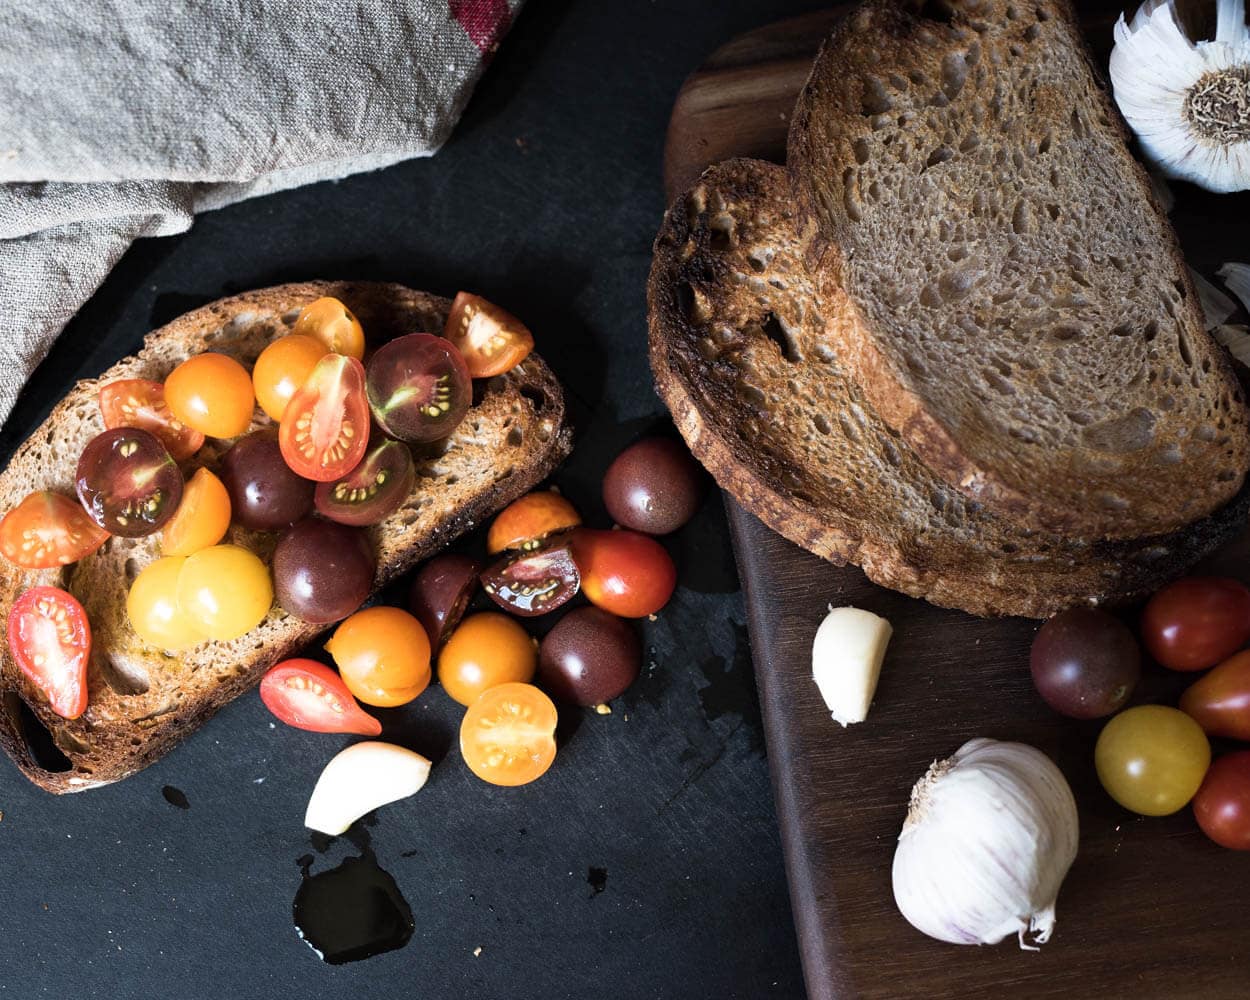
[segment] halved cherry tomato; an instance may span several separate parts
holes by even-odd
[[[144,379],[124,379],[109,383],[100,390],[98,400],[106,428],[135,427],[149,431],[161,441],[174,459],[180,461],[190,457],[202,446],[205,440],[204,434],[184,424],[174,416],[165,399],[164,386],[160,382]]]
[[[513,502],[497,515],[489,530],[487,541],[488,553],[493,554],[509,549],[531,550],[538,548],[549,535],[580,525],[582,520],[573,505],[560,494],[552,490],[531,492]]]
[[[515,620],[497,612],[483,612],[468,617],[450,634],[438,658],[438,680],[452,699],[465,706],[472,705],[484,691],[504,683],[515,682],[529,682],[533,678],[537,665],[537,651],[535,642]]]
[[[1181,697],[1179,707],[1199,724],[1208,735],[1250,741],[1250,649],[1232,656],[1203,676],[1186,690]]]
[[[492,687],[483,692],[466,711],[460,729],[461,752],[470,770],[485,782],[500,786],[520,786],[536,780],[548,770],[556,755],[555,731],[558,719],[556,708],[549,697],[533,685],[513,682]]]
[[[173,516],[163,529],[161,536],[161,552],[167,556],[188,556],[201,549],[217,544],[225,535],[231,520],[231,505],[228,492],[219,478],[207,468],[199,468],[185,484],[181,501]]]
[[[76,470],[76,490],[80,501],[91,519],[110,533],[126,537],[142,537],[160,529],[171,519],[181,500],[184,484],[181,471],[161,442],[151,433],[138,428],[123,427],[104,431],[89,441],[79,458]]]
[[[281,662],[267,672],[260,685],[260,695],[265,705],[278,719],[295,728],[322,733],[346,733],[377,737],[382,731],[381,723],[360,708],[340,677],[328,667],[312,659],[296,658]]]
[[[42,586],[26,590],[14,604],[8,617],[8,641],[12,655],[25,676],[47,697],[54,712],[67,719],[78,718],[88,705],[86,674],[91,646],[91,631],[84,608],[72,595],[58,588]]]
[[[1145,607],[1142,617],[1142,636],[1148,651],[1162,665],[1174,670],[1191,671],[1213,666],[1243,647],[1250,638],[1250,590],[1237,580],[1217,577],[1188,577],[1176,581],[1154,595]]]
[[[0,520],[0,552],[12,563],[26,569],[52,568],[76,562],[98,549],[110,535],[93,522],[81,505],[62,495],[49,491],[38,491],[30,494]]]
[[[521,362],[534,349],[533,335],[518,319],[499,307],[481,297],[462,291],[456,295],[445,329],[445,337],[457,347],[464,359],[473,378],[485,378],[505,373]]]
[[[313,337],[322,343],[327,351],[363,360],[365,349],[365,337],[360,323],[348,308],[335,297],[321,297],[302,309],[291,332],[296,335]]]
[[[436,557],[422,567],[415,576],[409,594],[408,608],[424,628],[435,651],[460,622],[476,590],[481,567],[477,560],[465,555],[445,553]]]
[[[292,334],[277,339],[263,350],[253,366],[252,379],[257,402],[270,418],[279,423],[289,401],[307,379],[318,362],[327,352],[325,345],[315,337]]]
[[[214,352],[205,352],[189,358],[174,369],[164,383],[165,400],[174,417],[183,424],[206,435],[217,438],[232,438],[245,432],[251,423],[255,406],[255,396],[251,377],[243,365],[230,356]]]
[[[379,523],[399,508],[412,490],[415,480],[415,467],[408,446],[398,441],[382,438],[346,476],[332,483],[323,482],[317,485],[314,496],[316,509],[322,516],[346,525],[365,526]]]
[[[360,360],[339,354],[328,354],[319,361],[306,381],[289,402],[280,425],[279,441],[283,457],[292,470],[305,478],[320,482],[332,482],[348,474],[361,461],[368,446],[370,421],[369,406],[365,391],[365,372]]]
[[[505,557],[480,574],[484,590],[498,605],[520,616],[529,617],[545,614],[564,605],[577,594],[580,583],[579,573],[567,542],[552,541],[538,549]]]
[[[600,530],[578,529],[572,533],[572,555],[580,572],[582,590],[593,604],[613,614],[628,618],[640,618],[656,613],[668,602],[675,588],[677,575],[673,561],[663,546],[651,538],[629,530]]]
[[[362,702],[381,707],[399,706],[413,700],[425,690],[431,678],[429,641],[422,627],[415,617],[399,608],[376,606],[355,613],[341,623],[325,646],[332,656],[349,691]]]
[[[402,336],[390,341],[372,356],[368,365],[366,384],[368,400],[374,419],[385,432],[406,442],[427,442],[447,437],[460,425],[472,402],[471,378],[457,350],[445,338],[419,333]]]

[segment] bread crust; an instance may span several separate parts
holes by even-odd
[[[14,600],[26,589],[43,582],[66,587],[85,605],[95,638],[88,673],[89,706],[78,720],[64,720],[52,713],[43,695],[23,676],[6,647],[0,659],[0,744],[30,781],[53,793],[80,791],[124,778],[157,760],[230,701],[255,685],[272,664],[298,651],[327,628],[295,620],[275,607],[260,627],[230,643],[207,642],[176,656],[166,656],[140,642],[129,626],[124,604],[129,580],[157,555],[157,535],[142,539],[111,539],[99,552],[64,570],[24,571],[0,559],[0,613],[5,621]],[[324,294],[340,298],[357,314],[373,344],[412,331],[442,332],[450,301],[391,283],[315,281],[282,285],[231,296],[191,311],[148,335],[139,354],[122,360],[99,377],[79,382],[17,451],[0,477],[0,509],[8,510],[34,489],[53,489],[72,496],[75,465],[82,446],[103,428],[96,397],[101,386],[120,378],[162,378],[187,356],[206,350],[225,352],[249,364],[272,339],[288,332],[301,307]],[[561,385],[542,359],[533,354],[512,372],[475,387],[474,406],[447,443],[414,453],[418,482],[404,506],[380,525],[368,529],[378,557],[374,592],[545,479],[569,453],[572,443]],[[52,771],[40,766],[23,731],[24,704],[69,760],[69,770]],[[231,526],[227,540],[246,546],[268,560],[276,537]],[[210,441],[187,465],[215,467],[228,442]],[[251,430],[273,425],[258,409]]]

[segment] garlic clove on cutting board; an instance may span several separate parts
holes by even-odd
[[[874,696],[887,646],[892,634],[892,627],[884,618],[865,610],[852,607],[831,608],[819,627],[813,643],[812,666],[813,677],[834,720],[843,726],[864,721]]]

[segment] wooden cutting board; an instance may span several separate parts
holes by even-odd
[[[1188,810],[1163,819],[1142,819],[1117,807],[1098,786],[1091,755],[1101,723],[1077,723],[1052,713],[1035,694],[1028,674],[1028,651],[1036,624],[1021,619],[981,620],[878,588],[853,567],[836,568],[783,540],[726,497],[745,596],[774,787],[807,986],[813,1000],[835,997],[1250,997],[1250,855],[1220,849],[1204,839]],[[910,787],[929,765],[976,735],[1024,741],[1052,755],[1071,783],[1080,806],[1081,850],[1059,897],[1057,933],[1039,953],[1023,953],[1013,941],[982,948],[942,945],[911,929],[894,907],[890,873],[895,840],[903,822]],[[715,160],[744,154],[782,162],[790,109],[818,47],[841,11],[835,9],[773,24],[738,37],[719,49],[687,80],[676,101],[666,143],[665,184],[670,200]],[[810,642],[828,604],[862,606],[887,617],[895,629],[870,719],[845,731],[830,720],[810,675]],[[1209,276],[1221,261],[1246,258],[1250,200],[1245,195],[1212,197],[1187,186],[1178,191],[1174,218],[1191,263]],[[1150,667],[1134,701],[1173,703],[1190,678]],[[1117,4],[1082,3],[1089,39],[1104,66]],[[1213,560],[1210,568],[1250,579],[1249,536]]]

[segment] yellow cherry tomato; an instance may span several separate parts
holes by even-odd
[[[177,599],[177,583],[186,558],[167,557],[156,560],[139,573],[131,585],[127,599],[127,611],[132,628],[143,641],[167,651],[183,650],[204,641],[206,637],[180,609]]]
[[[253,417],[255,399],[251,377],[241,363],[226,355],[214,352],[206,352],[189,358],[173,370],[164,383],[165,400],[174,417],[186,426],[211,437],[230,438],[245,433]]]
[[[321,297],[302,309],[293,327],[293,334],[312,337],[320,341],[328,351],[349,356],[358,359],[363,359],[365,348],[365,337],[360,323],[351,311],[339,300],[333,297]]]
[[[231,516],[231,505],[228,492],[219,478],[206,468],[199,468],[185,484],[181,501],[174,515],[161,532],[161,552],[167,556],[188,556],[221,541],[229,527]]]
[[[527,784],[542,776],[550,767],[556,756],[555,730],[558,720],[556,708],[550,698],[535,686],[522,683],[505,683],[486,690],[466,711],[460,727],[460,746],[465,763],[476,776],[491,784],[510,787]]]
[[[328,352],[322,341],[310,336],[292,334],[277,339],[262,351],[253,368],[252,377],[256,398],[262,409],[276,422],[280,422],[289,400],[308,378],[318,361]]]
[[[469,706],[487,689],[509,682],[528,682],[533,678],[537,663],[535,643],[522,626],[513,619],[499,612],[483,612],[468,617],[455,629],[442,648],[438,660],[438,678],[447,694],[462,705]]]
[[[1126,710],[1113,717],[1102,729],[1095,748],[1095,765],[1100,782],[1113,799],[1126,808],[1143,815],[1160,816],[1177,812],[1189,802],[1199,789],[1210,763],[1211,753],[1208,740],[1198,723],[1178,709],[1157,705],[1143,705]]]
[[[341,623],[325,646],[332,656],[349,691],[361,702],[380,707],[394,707],[412,701],[426,689],[431,677],[429,640],[423,628],[414,616],[398,608],[376,606],[355,613]]]
[[[263,621],[273,603],[273,588],[268,568],[255,554],[239,546],[224,544],[205,548],[186,558],[177,579],[177,605],[196,628],[214,640],[227,641],[244,635]]]

